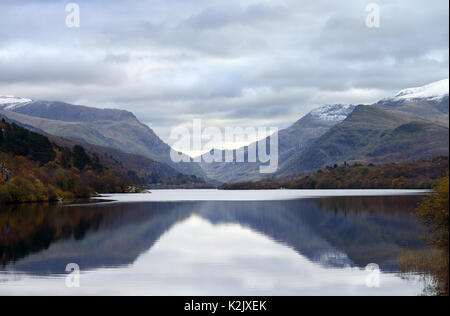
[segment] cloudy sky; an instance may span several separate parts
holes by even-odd
[[[286,127],[314,108],[329,103],[369,103],[394,94],[397,90],[420,85],[449,77],[449,29],[448,0],[395,0],[377,1],[381,9],[379,28],[368,28],[366,6],[372,1],[344,0],[339,1],[259,0],[85,0],[72,1],[80,5],[80,28],[68,28],[65,22],[67,14],[65,7],[70,1],[46,0],[0,0],[0,93],[38,99],[63,101],[90,106],[120,108],[133,111],[141,121],[149,125],[168,143],[170,131],[175,126],[191,124],[193,119],[202,119],[204,126],[267,126]]]

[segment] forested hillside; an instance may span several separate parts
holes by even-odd
[[[405,162],[376,165],[372,164],[366,165],[357,164],[349,165],[346,163],[340,166],[335,165],[320,169],[313,174],[279,178],[266,181],[229,184],[222,185],[221,189],[235,190],[246,189],[278,189],[282,188],[293,189],[430,189],[435,181],[444,176],[449,167],[449,158],[446,156],[441,156],[433,159],[410,162]]]
[[[123,153],[115,150],[88,145],[84,146],[71,141],[39,134],[28,130],[16,124],[1,120],[0,125],[0,203],[13,203],[47,201],[53,201],[91,196],[97,193],[120,193],[130,191],[134,191],[136,186],[149,186],[153,184],[176,186],[185,186],[206,185],[203,180],[193,176],[187,176],[179,173],[171,168],[153,161],[147,158]]]
[[[10,124],[3,120],[0,124],[0,161],[3,165],[0,177],[0,203],[48,201],[54,201],[66,198],[87,197],[97,192],[124,192],[127,186],[131,185],[132,181],[127,177],[123,177],[116,175],[101,164],[98,155],[89,156],[81,145],[76,145],[72,148],[58,146],[50,142],[47,137],[27,130],[15,124]]]

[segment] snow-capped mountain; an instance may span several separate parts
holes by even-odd
[[[437,101],[443,98],[449,94],[449,79],[445,79],[439,81],[428,84],[424,86],[412,88],[405,89],[398,92],[394,97],[395,100],[407,100],[409,101],[417,99],[425,99],[430,100]]]
[[[5,110],[11,110],[29,103],[33,101],[30,99],[12,96],[6,95],[5,96],[1,95],[0,96],[0,109]]]
[[[310,113],[313,117],[315,119],[323,121],[337,122],[342,121],[348,117],[355,108],[355,106],[353,105],[333,104],[335,105],[326,105],[314,110]]]
[[[280,169],[295,155],[303,151],[311,145],[331,128],[345,120],[354,110],[356,106],[350,105],[335,104],[333,105],[326,105],[316,109],[304,116],[288,128],[279,131],[278,136],[278,160]],[[260,163],[202,163],[201,166],[209,178],[222,182],[234,182],[262,180],[262,175],[259,171]],[[253,148],[257,145],[253,143],[249,146]]]
[[[194,175],[203,178],[204,174],[198,165],[187,163],[174,163],[170,156],[171,147],[160,139],[152,129],[138,120],[133,113],[124,110],[114,109],[104,109],[72,104],[56,101],[45,101],[33,100],[5,95],[0,97],[0,117],[4,117],[19,124],[61,137],[69,139],[73,139],[94,145],[109,147],[128,153],[137,154],[168,165],[186,175]]]
[[[445,79],[419,87],[405,89],[398,92],[394,97],[381,100],[374,106],[387,110],[391,110],[417,116],[437,124],[448,127],[449,101],[449,79]]]

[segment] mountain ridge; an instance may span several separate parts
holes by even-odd
[[[279,163],[282,167],[290,156],[305,149],[316,139],[322,135],[333,126],[345,118],[356,107],[352,105],[333,104],[335,105],[325,105],[308,113],[289,127],[278,132],[279,148],[278,147]],[[258,180],[267,177],[259,172],[259,168],[264,164],[258,162],[254,163],[250,162],[238,163],[228,163],[224,162],[220,163],[210,163],[202,162],[200,165],[203,169],[208,177],[223,183],[232,181],[233,182],[252,180]],[[246,154],[249,148],[257,151],[257,142],[253,143],[235,150],[227,150],[222,153],[224,157],[225,152],[232,152],[235,156],[237,151],[242,149]]]
[[[115,148],[125,152],[141,155],[168,165],[184,174],[205,178],[205,174],[197,164],[191,163],[174,163],[170,158],[171,147],[160,139],[152,129],[139,121],[133,113],[124,110],[110,109],[100,109],[61,102],[37,101],[31,101],[12,108],[7,104],[0,108],[0,112],[3,116],[45,132],[49,134],[99,146]]]
[[[328,104],[313,110],[299,119],[289,127],[278,132],[279,148],[279,168],[277,173],[267,176],[258,172],[263,163],[192,163],[174,164],[170,158],[170,146],[163,142],[150,127],[140,122],[133,113],[124,110],[100,109],[60,102],[36,101],[30,99],[7,96],[0,97],[0,114],[43,132],[85,143],[114,148],[130,153],[141,155],[168,165],[187,175],[191,174],[213,180],[217,183],[247,181],[311,170],[322,167],[326,164],[342,163],[344,160],[357,161],[387,162],[393,159],[402,159],[407,154],[411,154],[415,159],[428,157],[432,154],[448,154],[448,137],[443,136],[449,127],[448,117],[449,113],[448,78],[420,87],[403,89],[392,97],[383,99],[372,105],[358,105]],[[237,151],[244,150],[246,158],[249,149],[256,150],[258,141],[237,149],[223,151],[236,155]],[[413,138],[420,139],[421,144],[414,143]]]
[[[288,163],[276,175],[286,175],[313,170],[338,163],[348,162],[377,163],[392,162],[398,160],[410,160],[435,157],[441,155],[448,155],[448,128],[428,121],[416,116],[415,120],[410,116],[400,116],[372,105],[359,105],[347,119],[332,128],[315,142],[305,151],[294,155]]]

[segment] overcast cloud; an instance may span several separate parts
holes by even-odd
[[[314,108],[327,103],[369,103],[394,94],[398,89],[421,85],[448,77],[449,33],[448,0],[395,0],[377,1],[381,8],[381,28],[366,28],[366,5],[372,1],[220,0],[87,0],[71,1],[79,4],[81,9],[81,28],[67,28],[65,6],[70,1],[44,0],[0,0],[0,93],[45,100],[57,100],[98,107],[122,108],[133,111],[141,121],[148,124],[168,143],[170,130],[174,126],[190,124],[193,119],[202,118],[204,126],[268,126],[286,127]]]

